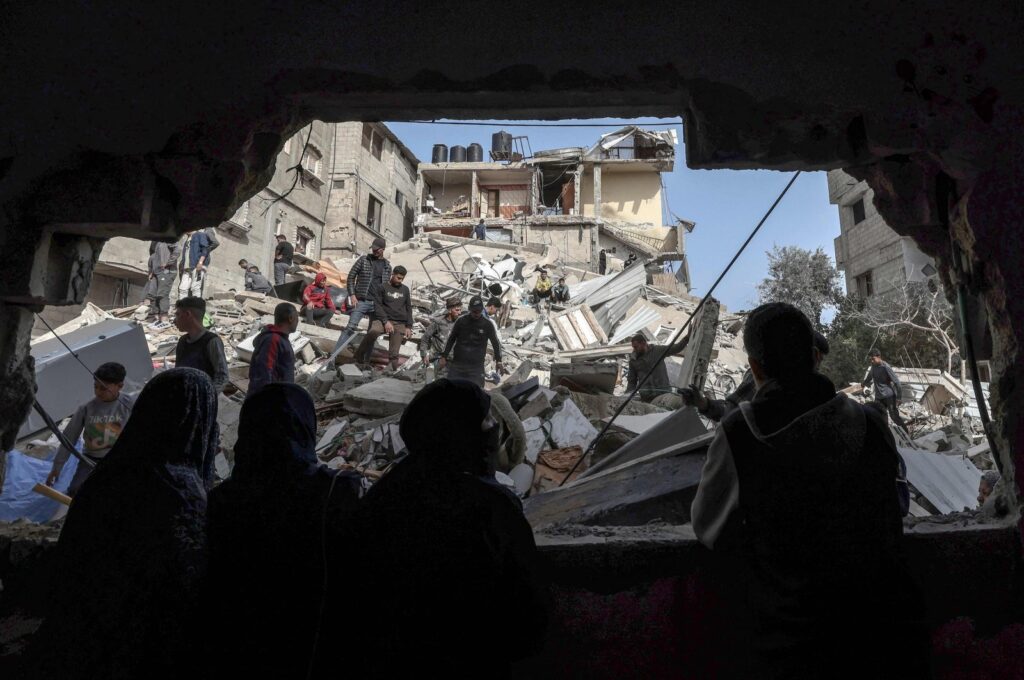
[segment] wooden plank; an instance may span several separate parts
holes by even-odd
[[[609,338],[595,316],[589,305],[584,304],[579,307],[581,312],[588,321],[591,327],[594,331],[602,344],[606,344],[609,342]]]
[[[591,332],[588,337],[585,319],[576,319],[574,314],[572,310],[560,318],[567,320],[580,346],[585,348],[596,344],[596,336]]]

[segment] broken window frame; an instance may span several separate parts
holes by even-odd
[[[855,282],[858,295],[865,299],[869,298],[874,294],[873,285],[873,270],[868,270],[855,277]]]
[[[367,204],[366,225],[370,228],[376,231],[380,232],[380,222],[382,221],[383,203],[381,200],[371,193],[368,198]]]
[[[856,225],[862,222],[866,219],[866,209],[863,196],[862,196],[850,204],[850,208],[852,217],[852,224]]]

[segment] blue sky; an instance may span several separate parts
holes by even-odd
[[[674,214],[697,223],[696,230],[686,238],[694,295],[703,295],[790,178],[790,173],[771,171],[693,170],[686,167],[681,123],[676,121],[675,128],[679,138],[674,172],[664,174],[668,204]],[[833,238],[839,235],[838,209],[828,202],[826,174],[822,172],[804,172],[798,179],[717,290],[715,295],[731,310],[749,309],[757,303],[756,286],[766,275],[765,252],[775,245],[796,245],[809,249],[821,247],[833,258]],[[421,161],[429,162],[433,143],[463,146],[476,141],[489,150],[492,133],[505,128],[514,135],[527,135],[533,151],[570,146],[591,146],[602,133],[614,130],[619,119],[595,119],[583,121],[563,121],[559,123],[595,123],[601,127],[502,127],[502,121],[487,121],[485,126],[418,123],[386,123]],[[673,122],[668,119],[645,118],[629,121],[636,124]],[[553,123],[541,121],[514,121],[518,123]]]

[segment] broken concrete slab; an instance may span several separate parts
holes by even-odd
[[[613,414],[627,397],[623,396],[615,396],[604,394],[588,394],[580,392],[570,392],[569,397],[580,409],[589,420],[600,420]],[[634,399],[628,403],[623,412],[624,415],[643,415],[649,413],[666,412],[663,408]]]
[[[523,426],[526,437],[526,441],[525,458],[531,463],[535,463],[540,452],[548,447],[548,430],[545,421],[539,417],[532,417],[523,421]]]
[[[574,391],[584,391],[589,392],[596,391],[612,394],[620,377],[621,369],[617,362],[602,362],[581,360],[567,363],[552,363],[550,369],[550,387],[554,388],[563,385]]]
[[[677,443],[691,440],[707,433],[707,428],[694,408],[689,407],[673,412],[669,412],[669,416],[650,427],[641,434],[601,461],[593,465],[587,474],[595,474],[601,471],[639,458]]]
[[[336,438],[345,432],[348,427],[349,423],[347,419],[343,419],[332,422],[324,431],[315,447],[315,451],[319,453],[327,449]]]
[[[238,438],[238,424],[242,404],[221,394],[218,398],[218,407],[217,418],[219,429],[221,447],[229,461],[233,461],[234,454],[233,450]]]
[[[573,523],[589,525],[638,526],[656,520],[677,524],[690,522],[690,508],[698,486],[707,451],[714,434],[706,433],[702,437],[675,445],[593,475],[581,474],[579,478],[563,486],[527,498],[524,502],[525,515],[536,531],[553,524]]]
[[[646,414],[647,415],[620,415],[614,422],[613,427],[632,434],[638,435],[643,433],[662,422],[665,419],[671,416],[672,412],[666,412]],[[603,419],[608,422],[611,417]]]
[[[599,433],[571,400],[565,400],[559,410],[555,411],[548,419],[551,439],[560,449],[572,446],[579,446],[585,450]]]
[[[352,412],[366,415],[379,417],[391,415],[402,412],[422,386],[421,384],[390,378],[382,378],[363,385],[355,387],[347,391],[344,396],[345,408]]]
[[[717,328],[720,304],[715,298],[708,298],[704,305],[697,313],[690,330],[690,340],[683,354],[683,363],[675,386],[683,388],[695,385],[703,391],[709,365],[717,336]]]
[[[551,397],[557,393],[541,388],[534,393],[530,395],[527,402],[518,410],[518,415],[521,420],[526,420],[536,416],[542,416],[552,408]]]

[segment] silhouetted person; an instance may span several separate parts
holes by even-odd
[[[874,349],[869,352],[870,365],[861,386],[874,386],[874,400],[882,405],[893,422],[905,430],[907,429],[898,409],[898,405],[901,398],[901,385],[890,365],[883,361],[879,350]]]
[[[197,677],[199,657],[196,653],[199,589],[206,570],[206,530],[207,485],[212,478],[212,461],[218,446],[217,396],[207,375],[193,369],[173,369],[155,376],[140,393],[131,415],[115,445],[84,484],[70,507],[54,557],[55,571],[46,620],[35,638],[24,677],[73,679],[172,678]]]
[[[752,616],[753,629],[747,677],[789,678],[848,677],[925,677],[928,637],[920,618],[921,603],[902,558],[902,520],[905,487],[899,490],[899,458],[891,433],[876,411],[836,393],[831,381],[815,372],[812,328],[805,315],[789,304],[775,303],[760,306],[749,315],[744,330],[744,343],[757,387],[755,396],[724,418],[710,448],[692,510],[693,529],[703,544],[736,560],[741,572],[735,587]]]
[[[232,477],[210,492],[208,522],[210,561],[205,620],[210,627],[211,658],[215,659],[216,677],[263,678],[304,678],[311,660],[319,619],[324,580],[323,546],[326,539],[322,531],[328,517],[330,526],[343,525],[358,496],[359,476],[349,472],[339,473],[320,466],[314,451],[316,442],[316,415],[313,401],[303,388],[289,384],[274,383],[251,395],[242,406]],[[342,631],[333,630],[328,633],[332,646]]]
[[[535,540],[517,497],[496,483],[486,461],[497,444],[495,422],[490,416],[490,396],[468,381],[440,379],[421,390],[404,412],[399,429],[409,454],[369,491],[356,512],[350,543],[359,551],[349,579],[359,587],[346,587],[332,597],[335,615],[356,614],[351,625],[330,622],[330,630],[344,630],[348,648],[360,652],[343,656],[347,670],[356,661],[363,666],[350,670],[350,677],[400,677],[407,667],[436,678],[502,677],[514,660],[535,653],[544,637],[546,621],[545,592],[537,577]]]
[[[491,343],[498,372],[503,370],[500,339],[495,325],[484,316],[484,304],[481,297],[473,296],[469,302],[469,314],[459,317],[453,324],[438,363],[438,369],[448,369],[448,377],[452,379],[467,380],[481,387],[484,385],[484,367],[487,343]]]

